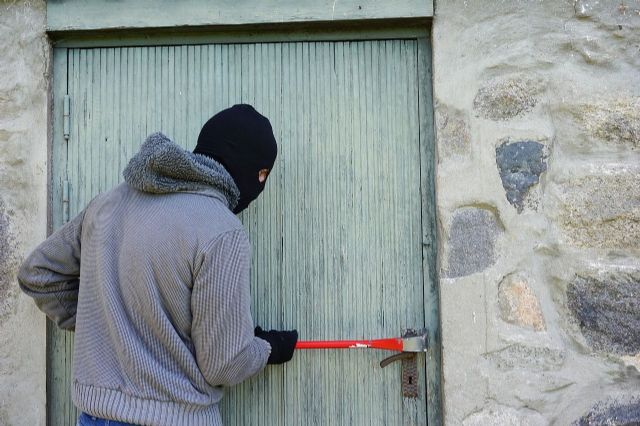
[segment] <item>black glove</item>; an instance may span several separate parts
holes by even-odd
[[[285,331],[280,331],[276,330],[264,331],[261,327],[257,326],[254,331],[255,336],[268,342],[271,347],[271,352],[267,362],[267,364],[282,364],[292,359],[296,343],[298,339],[298,334],[297,330]]]

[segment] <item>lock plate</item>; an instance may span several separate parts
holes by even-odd
[[[402,393],[404,398],[418,398],[418,384],[419,380],[417,362],[417,353],[412,353],[410,357],[403,358],[402,361],[401,371],[402,377]],[[418,331],[411,329],[406,329],[402,336],[404,338],[417,336],[419,335]]]
[[[405,358],[402,359],[401,373],[402,375],[402,393],[404,398],[418,398],[418,379],[417,356],[414,352],[411,357]]]
[[[380,366],[383,368],[395,361],[401,360],[401,389],[403,397],[415,399],[419,397],[419,380],[417,362],[417,352],[401,352],[387,358],[380,362]],[[408,329],[402,336],[403,338],[410,337],[414,337],[420,335],[416,330]]]

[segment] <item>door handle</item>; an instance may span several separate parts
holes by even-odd
[[[418,386],[419,376],[418,378],[417,357],[417,352],[402,352],[383,359],[380,363],[381,368],[384,368],[396,361],[401,361],[401,387],[403,397],[415,399],[419,397]],[[414,330],[408,329],[402,336],[404,338],[413,337],[421,334]],[[424,329],[421,333],[424,334]]]

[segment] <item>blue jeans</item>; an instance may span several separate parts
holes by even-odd
[[[137,425],[129,423],[112,420],[104,419],[89,415],[89,414],[82,412],[78,419],[77,426],[137,426]]]

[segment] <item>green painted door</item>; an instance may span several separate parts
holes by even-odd
[[[437,301],[432,267],[433,219],[432,145],[428,51],[426,38],[350,41],[316,41],[58,49],[55,60],[56,78],[54,94],[69,94],[68,139],[55,136],[53,173],[54,226],[63,223],[66,207],[73,218],[95,195],[122,181],[121,172],[148,133],[160,130],[185,148],[193,149],[201,126],[213,113],[236,103],[250,103],[271,120],[279,145],[279,156],[263,196],[240,216],[251,237],[253,251],[252,290],[254,320],[266,328],[297,328],[302,339],[337,339],[397,336],[405,328],[429,327],[434,338],[437,331]],[[438,397],[427,398],[426,364],[431,395],[438,385],[437,352],[419,357],[420,393],[418,399],[402,398],[399,362],[382,370],[377,363],[390,353],[371,350],[297,351],[293,361],[283,366],[269,366],[264,373],[228,391],[221,407],[227,425],[427,424],[427,417],[436,418]],[[76,414],[68,398],[73,335],[49,328],[49,412],[51,425],[73,424]],[[58,194],[67,199],[61,204],[56,201]]]

